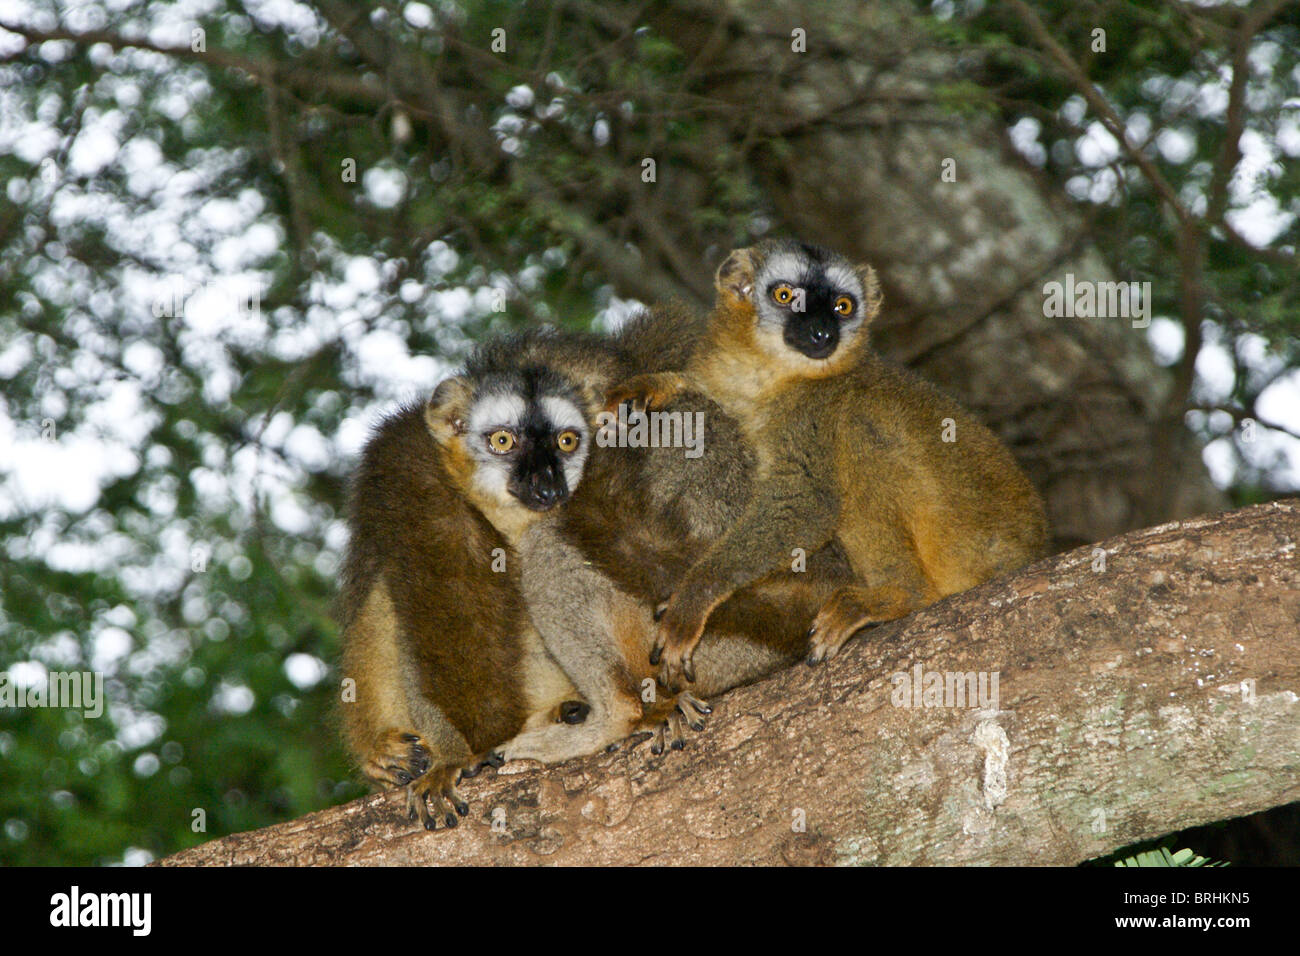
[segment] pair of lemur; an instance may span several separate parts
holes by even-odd
[[[952,400],[869,351],[867,329],[882,299],[874,270],[805,244],[771,241],[730,253],[717,272],[717,302],[708,316],[663,306],[632,320],[611,339],[547,329],[489,343],[423,405],[408,406],[383,422],[367,446],[353,486],[342,593],[343,677],[355,680],[355,700],[342,706],[347,740],[364,773],[378,786],[408,785],[408,808],[430,829],[468,811],[454,784],[486,764],[524,757],[553,762],[592,752],[643,729],[655,734],[654,749],[680,745],[685,723],[701,730],[706,697],[758,678],[801,657],[818,663],[866,624],[890,620],[1027,563],[1045,547],[1046,522],[1039,497],[1004,447]],[[678,449],[592,447],[597,415],[625,400],[636,409],[705,411],[704,455],[691,460]],[[655,676],[671,692],[655,697]]]

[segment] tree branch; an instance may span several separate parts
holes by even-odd
[[[822,669],[797,666],[718,699],[709,727],[681,752],[654,757],[644,743],[547,769],[508,765],[493,779],[485,775],[464,784],[472,812],[456,831],[428,834],[404,820],[401,793],[375,795],[262,830],[219,839],[160,861],[166,865],[301,864],[775,864],[832,863],[929,864],[1074,864],[1144,839],[1300,799],[1300,501],[1292,500],[1155,527],[1055,557],[862,635]],[[892,697],[918,666],[924,674],[998,674],[998,700],[989,706],[895,706]]]
[[[143,37],[125,36],[109,30],[72,31],[64,28],[43,29],[8,21],[0,21],[0,29],[24,37],[29,43],[29,47],[19,52],[26,53],[30,46],[52,41],[66,41],[85,47],[103,43],[115,50],[138,49],[165,55],[181,61],[196,62],[246,73],[258,83],[273,84],[279,79],[301,92],[318,94],[323,91],[333,96],[357,99],[380,106],[384,102],[380,91],[355,76],[320,69],[300,70],[279,67],[271,61],[248,57],[217,47],[200,51],[188,47],[157,44]]]
[[[1180,225],[1193,224],[1194,218],[1150,157],[1130,141],[1123,121],[1075,60],[1056,40],[1036,13],[1022,0],[1010,0],[1011,5],[1027,24],[1034,38],[1093,110],[1121,149],[1142,172],[1147,181],[1174,215]]]

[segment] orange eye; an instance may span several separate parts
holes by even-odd
[[[834,303],[834,311],[841,316],[846,316],[852,314],[854,306],[853,301],[849,296],[839,296]]]
[[[570,454],[578,449],[580,442],[580,437],[576,431],[569,430],[560,433],[556,440],[557,446],[562,453]]]
[[[782,284],[776,287],[772,292],[772,297],[775,302],[782,305],[788,305],[794,297],[794,293],[790,286]]]
[[[514,434],[508,430],[503,429],[492,433],[488,436],[488,444],[489,450],[496,454],[504,454],[512,450],[516,442]]]

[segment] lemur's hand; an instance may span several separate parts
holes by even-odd
[[[684,389],[685,383],[681,376],[674,373],[655,373],[634,376],[607,391],[605,401],[605,410],[616,412],[619,406],[625,402],[629,403],[633,411],[642,412],[654,408],[661,408],[670,402],[675,395]]]
[[[678,591],[656,614],[659,625],[650,657],[651,664],[660,666],[660,681],[675,694],[681,687],[683,681],[694,682],[693,653],[703,634],[708,618],[716,604],[687,591]]]

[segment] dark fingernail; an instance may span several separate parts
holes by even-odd
[[[684,741],[679,738],[673,741],[671,746],[673,750],[680,750],[684,748]]]
[[[406,742],[417,742],[419,739],[418,735],[410,733],[404,733],[402,736],[402,740]]]
[[[469,809],[468,804],[462,801],[455,803],[455,809],[458,814],[463,817],[468,815]]]
[[[396,775],[400,785],[404,785],[410,782],[412,778],[410,774],[404,771],[399,771]]]
[[[650,664],[654,666],[658,666],[662,658],[663,648],[656,645],[651,651],[649,659]]]

